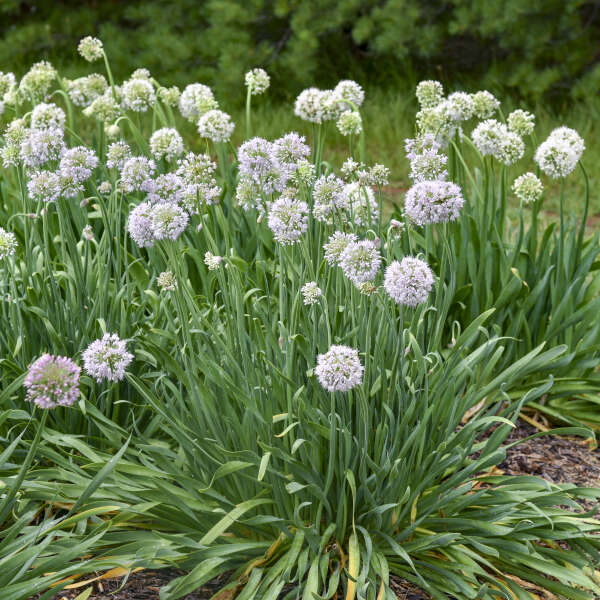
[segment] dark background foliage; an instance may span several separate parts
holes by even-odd
[[[125,78],[136,66],[146,66],[163,84],[185,84],[195,80],[211,84],[220,95],[239,89],[243,73],[252,66],[264,66],[272,74],[275,91],[290,98],[307,85],[330,86],[341,78],[354,77],[365,83],[393,89],[413,85],[418,78],[434,77],[454,86],[477,81],[480,87],[534,101],[544,99],[563,106],[572,99],[594,96],[600,85],[600,0],[339,0],[129,0],[42,0],[38,1],[2,0],[0,4],[0,69],[22,74],[30,64],[44,57],[58,64],[67,76],[79,74],[88,67],[76,54],[76,43],[86,33],[103,39],[117,78]]]

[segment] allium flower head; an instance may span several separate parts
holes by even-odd
[[[268,225],[272,232],[276,241],[284,245],[296,243],[308,229],[308,206],[305,202],[285,196],[282,196],[270,205],[268,216]]]
[[[370,180],[372,184],[381,187],[385,186],[389,184],[390,169],[382,164],[374,164],[371,168],[369,174]]]
[[[488,119],[480,123],[473,131],[471,135],[474,144],[483,156],[488,155],[493,156],[505,164],[512,164],[522,157],[525,149],[524,141],[515,133],[508,130],[507,126],[493,119]]]
[[[103,45],[100,39],[90,36],[86,36],[79,41],[78,48],[78,52],[83,58],[89,62],[97,61],[103,57]]]
[[[324,222],[328,222],[332,221],[333,215],[338,211],[348,210],[350,206],[345,182],[332,173],[326,176],[322,175],[316,180],[313,190],[313,197],[314,201],[313,208],[313,215],[315,219]]]
[[[201,116],[198,121],[198,132],[201,137],[207,138],[216,143],[228,142],[235,128],[235,124],[232,120],[229,114],[217,109],[213,109],[208,111]]]
[[[85,240],[90,241],[94,239],[94,232],[92,227],[88,224],[83,228],[82,232],[82,236]]]
[[[518,199],[526,204],[537,202],[543,193],[543,187],[542,183],[536,175],[530,172],[522,175],[516,178],[513,184],[512,189]]]
[[[159,287],[162,291],[173,291],[177,289],[177,281],[174,275],[171,271],[165,271],[160,273],[157,279],[157,283]]]
[[[94,73],[87,76],[81,77],[74,80],[66,82],[67,91],[71,100],[76,106],[87,107],[95,100],[103,95],[108,90],[108,85],[104,76],[98,73]]]
[[[384,287],[389,296],[397,303],[413,307],[426,301],[428,296],[432,289],[435,281],[434,275],[427,263],[417,258],[411,257],[405,257],[400,261],[394,261],[386,268],[384,280]]]
[[[303,120],[319,124],[337,117],[339,112],[338,103],[335,96],[331,90],[321,90],[313,87],[304,90],[300,93],[295,102],[294,113]]]
[[[60,191],[60,196],[67,198],[75,198],[80,193],[84,191],[82,182],[76,177],[74,173],[67,169],[60,169],[55,172],[57,173]]]
[[[248,178],[255,182],[261,191],[265,194],[271,194],[276,191],[281,192],[285,187],[287,177],[286,173],[274,159],[272,144],[263,138],[255,137],[243,143],[238,150],[238,158],[240,175]]]
[[[128,230],[131,237],[138,246],[143,247],[152,247],[155,241],[152,226],[151,216],[152,212],[152,204],[146,202],[142,202],[133,209],[129,215],[128,222]]]
[[[379,207],[372,189],[356,181],[345,186],[345,193],[348,199],[353,220],[356,225],[361,226],[368,226],[376,222],[379,217]]]
[[[208,251],[205,253],[204,262],[209,270],[213,271],[218,269],[221,265],[223,260],[222,256],[215,255]]]
[[[177,158],[182,154],[184,150],[182,137],[175,128],[162,128],[155,131],[150,138],[150,149],[153,156],[157,161],[163,158],[170,162]]]
[[[75,403],[79,396],[79,384],[80,368],[69,358],[44,354],[31,365],[24,380],[24,386],[27,390],[25,401],[33,403],[43,409],[50,409],[60,406],[70,406]]]
[[[87,374],[93,377],[99,382],[105,379],[109,381],[118,381],[124,378],[126,369],[133,359],[133,355],[126,350],[126,340],[121,340],[117,334],[105,333],[103,337],[92,342],[83,353],[84,368]]]
[[[77,183],[85,181],[91,177],[93,170],[98,164],[98,158],[94,150],[82,146],[78,146],[69,149],[64,152],[60,161],[60,170],[62,174],[73,178]]]
[[[297,171],[297,163],[302,160],[307,158],[310,154],[310,148],[306,143],[305,137],[300,135],[295,132],[291,132],[272,142],[271,153],[274,161],[282,170],[291,173]]]
[[[571,173],[575,168],[585,148],[584,141],[575,130],[565,127],[561,127],[554,130],[544,142],[537,148],[534,158],[535,161],[543,172],[553,178],[559,178],[564,177]]]
[[[269,88],[270,82],[270,78],[266,71],[261,68],[255,68],[245,74],[245,85],[249,88],[252,95],[259,95],[264,93]]]
[[[354,111],[362,105],[364,101],[365,95],[363,88],[356,82],[352,80],[341,80],[332,91],[337,101],[340,105],[340,109],[345,111],[348,110]]]
[[[154,105],[156,98],[156,94],[152,83],[145,79],[133,78],[123,83],[122,90],[124,108],[129,109],[135,112],[145,112]]]
[[[0,260],[10,256],[14,255],[18,244],[17,243],[15,235],[11,232],[7,231],[0,226]]]
[[[362,119],[360,113],[356,111],[345,111],[340,116],[337,121],[336,125],[341,134],[345,136],[361,134],[362,128]]]
[[[451,119],[456,122],[469,120],[474,116],[475,110],[474,100],[470,94],[463,92],[454,92],[448,96],[447,100]]]
[[[416,88],[416,96],[421,108],[424,109],[433,108],[441,102],[443,98],[443,87],[440,82],[432,80],[424,80],[419,83]]]
[[[31,115],[31,127],[34,129],[56,128],[63,129],[65,122],[65,113],[61,108],[54,104],[44,103],[40,103],[33,108]]]
[[[153,204],[165,202],[178,204],[188,195],[188,187],[180,176],[172,172],[158,175],[155,179],[148,179],[142,185],[142,190],[148,193],[147,200]]]
[[[318,355],[315,370],[318,379],[323,388],[330,392],[346,392],[362,384],[364,367],[361,365],[358,350],[342,345],[332,345],[327,353]]]
[[[519,109],[517,109],[509,114],[507,119],[508,129],[513,132],[522,137],[529,135],[532,133],[535,127],[535,115],[529,112]]]
[[[155,239],[159,240],[164,239],[176,240],[183,232],[187,226],[189,221],[189,214],[181,207],[172,203],[160,203],[153,206],[150,216],[152,231]]]
[[[318,286],[316,281],[312,281],[307,283],[301,288],[301,292],[303,296],[303,301],[305,305],[312,305],[317,303],[322,294],[322,290]]]
[[[417,138],[405,140],[405,149],[411,165],[411,170],[409,175],[413,181],[418,182],[422,181],[445,180],[448,174],[446,169],[447,157],[439,152],[441,147],[434,134],[428,133]]]
[[[143,189],[143,185],[147,180],[151,178],[155,170],[155,165],[154,161],[145,157],[132,157],[125,161],[121,170],[121,188],[127,193]]]
[[[61,188],[58,174],[50,171],[39,171],[31,174],[27,186],[29,196],[36,201],[51,202],[56,201],[60,194]]]
[[[103,195],[108,195],[111,193],[112,189],[112,184],[108,181],[102,181],[98,186],[98,192]]]
[[[48,92],[52,84],[56,78],[57,73],[54,67],[48,61],[40,61],[32,66],[30,70],[24,75],[19,84],[19,89],[26,97],[33,98],[43,98]]]
[[[213,175],[216,169],[216,164],[208,154],[196,154],[189,152],[182,158],[177,161],[177,173],[187,184],[197,184],[211,182],[213,181]]]
[[[176,107],[178,103],[181,96],[181,90],[176,86],[172,86],[168,88],[160,87],[157,92],[158,98],[166,105],[172,107]]]
[[[121,107],[114,98],[110,89],[107,89],[102,95],[97,97],[83,110],[83,114],[88,117],[92,117],[104,123],[113,123],[121,114]]]
[[[11,72],[0,72],[0,98],[4,100],[6,95],[11,93],[11,91],[15,88],[16,84],[16,80],[15,75]]]
[[[121,170],[125,164],[126,160],[132,157],[132,153],[128,144],[123,141],[119,141],[112,143],[108,146],[107,155],[107,160],[106,164],[109,169],[116,169]]]
[[[46,129],[30,129],[25,135],[20,146],[20,157],[26,166],[31,167],[40,167],[51,161],[57,161],[64,149],[63,130],[59,128],[50,127]]]
[[[339,264],[340,258],[343,252],[350,243],[354,243],[358,241],[358,239],[356,235],[352,233],[347,233],[336,231],[329,238],[327,243],[323,245],[324,251],[324,257],[327,263],[331,266],[336,266]]]
[[[373,281],[377,275],[381,264],[381,256],[377,244],[371,240],[364,240],[356,242],[352,241],[348,243],[342,252],[339,258],[339,264],[345,276],[347,277],[356,285],[369,281]]]
[[[459,186],[451,182],[443,181],[423,181],[414,184],[406,194],[405,205],[405,212],[412,222],[420,226],[435,223],[441,223],[456,220],[464,204],[464,200]]]
[[[140,79],[149,80],[151,79],[151,75],[150,71],[146,68],[137,68],[131,75],[131,79]]]
[[[194,83],[186,86],[179,99],[179,108],[182,116],[191,122],[196,123],[199,117],[210,110],[218,108],[218,104],[214,97],[212,90],[208,86],[198,83]]]
[[[257,184],[248,175],[242,175],[240,178],[236,187],[236,202],[246,211],[253,209],[264,212],[260,190]]]
[[[480,119],[487,119],[491,118],[500,106],[500,102],[489,92],[485,90],[472,94],[472,97],[474,109],[474,116]]]
[[[448,145],[448,140],[455,136],[457,129],[457,122],[453,120],[449,102],[444,100],[432,108],[423,108],[417,113],[416,118],[418,130],[421,135],[427,133],[434,134],[437,140],[444,145],[444,147]]]
[[[302,185],[309,187],[316,181],[316,169],[313,163],[305,159],[301,159],[296,165],[296,168],[293,177],[294,184],[299,186]]]
[[[511,131],[507,131],[501,141],[498,151],[497,158],[503,163],[507,165],[513,164],[523,157],[525,149],[525,144],[519,135]]]

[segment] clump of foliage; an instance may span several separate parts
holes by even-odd
[[[573,600],[600,594],[596,575],[600,522],[579,501],[600,496],[599,490],[551,484],[534,477],[497,476],[491,469],[505,458],[504,442],[523,406],[564,400],[565,390],[586,393],[585,402],[597,400],[600,331],[596,325],[598,239],[586,240],[584,227],[566,219],[562,197],[560,223],[538,235],[537,216],[544,199],[544,180],[565,181],[580,165],[585,143],[574,129],[558,128],[535,150],[536,169],[509,183],[506,166],[522,161],[536,118],[522,110],[503,117],[499,101],[488,92],[446,94],[437,80],[419,83],[415,137],[405,141],[413,180],[402,210],[388,215],[382,192],[390,175],[386,166],[366,164],[367,125],[360,115],[365,93],[357,82],[343,79],[332,89],[307,88],[296,99],[293,112],[313,129],[310,139],[290,131],[273,140],[252,136],[252,109],[272,83],[261,68],[246,73],[246,140],[236,149],[230,140],[236,126],[209,86],[163,87],[148,69],[139,69],[123,82],[115,78],[101,40],[87,36],[78,45],[81,56],[106,70],[78,80],[63,79],[49,62],[38,62],[19,80],[11,73],[0,74],[4,113],[0,218],[1,317],[0,344],[0,585],[6,599],[46,598],[90,573],[125,574],[139,568],[177,565],[189,572],[161,590],[161,600],[178,599],[218,574],[227,574],[222,592],[239,599],[336,597],[391,600],[390,575],[406,577],[437,598],[527,599],[526,581]],[[347,140],[349,157],[342,165],[329,163],[326,142],[335,134]],[[504,215],[509,194],[520,199],[522,214],[515,232]],[[184,124],[202,139],[188,149],[180,130]],[[562,432],[590,437],[591,430],[575,425]],[[568,402],[559,409],[574,424]]]

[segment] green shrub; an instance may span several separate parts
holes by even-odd
[[[102,36],[113,59],[113,68],[120,79],[142,64],[165,83],[183,84],[193,80],[206,81],[223,94],[231,94],[247,68],[264,65],[274,76],[279,95],[294,94],[300,87],[314,84],[328,86],[343,77],[352,76],[388,87],[415,83],[415,73],[454,84],[476,80],[493,89],[533,99],[548,97],[558,100],[591,97],[597,90],[600,74],[595,43],[600,33],[600,19],[595,2],[578,0],[535,0],[526,4],[519,0],[499,2],[456,0],[388,0],[384,2],[305,0],[301,2],[256,0],[165,1],[83,2],[46,0],[41,2],[5,2],[0,9],[0,25],[5,33],[0,45],[0,65],[3,70],[21,70],[44,55],[63,65],[67,76],[79,73],[73,49],[78,39],[88,33]]]

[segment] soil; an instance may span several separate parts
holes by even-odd
[[[497,466],[504,474],[519,475],[535,475],[555,483],[571,483],[587,487],[600,487],[600,450],[592,450],[586,442],[578,438],[567,438],[552,436],[543,436],[518,445],[508,450],[506,460]],[[160,588],[184,573],[173,569],[144,570],[131,574],[125,586],[122,578],[95,582],[94,590],[87,600],[158,600]],[[391,586],[400,600],[426,600],[430,598],[428,594],[404,580],[392,577]],[[223,583],[216,579],[183,599],[186,600],[209,600],[218,590]],[[525,438],[540,431],[523,421],[519,421],[507,440],[508,443]],[[57,594],[52,600],[74,600],[87,586],[76,590],[66,590]],[[540,588],[531,589],[540,596]]]

